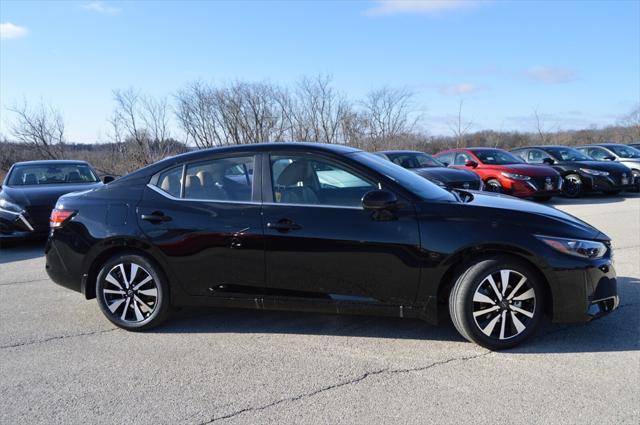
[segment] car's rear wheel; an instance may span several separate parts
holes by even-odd
[[[504,189],[501,183],[496,179],[490,179],[486,182],[485,189],[487,191],[497,193],[504,193]]]
[[[566,176],[565,175],[562,190],[564,195],[570,198],[575,198],[581,195],[583,185],[582,180],[580,176],[576,174],[570,174]]]
[[[96,297],[101,310],[109,320],[119,327],[129,330],[145,330],[157,326],[166,319],[170,311],[168,286],[164,275],[160,269],[144,257],[134,254],[124,254],[113,257],[104,264],[99,272],[96,284]]]
[[[495,255],[470,263],[456,280],[449,297],[449,309],[454,326],[466,339],[493,350],[505,349],[518,345],[532,335],[540,322],[543,311],[544,300],[543,290],[535,272],[524,262],[513,257],[504,255]]]

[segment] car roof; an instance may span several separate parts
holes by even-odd
[[[414,150],[387,150],[383,151],[378,151],[374,153],[389,154],[405,154],[410,153],[421,154],[425,154],[425,153],[420,151]]]
[[[76,164],[84,164],[88,165],[88,162],[81,160],[34,160],[30,161],[25,161],[17,162],[13,165],[55,165]]]
[[[578,147],[567,146],[561,145],[531,145],[533,146],[528,146],[520,148],[518,149],[528,149],[535,148],[539,149],[552,148],[569,148],[574,149]]]

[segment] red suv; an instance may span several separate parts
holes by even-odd
[[[562,180],[560,174],[550,167],[545,165],[529,165],[510,153],[501,149],[491,148],[464,148],[462,149],[452,149],[433,155],[440,161],[455,168],[468,169],[475,171],[485,183],[486,190],[500,193],[504,193],[523,198],[533,198],[542,202],[561,192]]]

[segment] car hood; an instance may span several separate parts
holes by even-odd
[[[552,176],[550,177],[558,176],[558,173],[552,168],[546,165],[517,164],[508,164],[506,165],[483,165],[482,168],[485,169],[494,169],[500,171],[512,173],[520,174],[532,177],[543,177]]]
[[[480,192],[472,192],[472,199],[464,203],[459,204],[461,218],[482,220],[481,217],[494,223],[503,222],[512,224],[516,226],[526,226],[528,232],[535,234],[608,241],[608,237],[589,224],[573,216],[555,208],[530,201],[520,199],[506,195]]]
[[[78,191],[84,191],[94,189],[103,186],[103,182],[74,184],[58,184],[34,186],[12,187],[4,186],[1,193],[11,201],[23,207],[42,206],[49,206],[53,207],[59,197],[65,194]]]
[[[445,167],[427,167],[423,168],[413,169],[410,170],[421,176],[430,179],[435,179],[445,183],[449,182],[472,181],[479,180],[479,176],[475,173],[471,171]]]
[[[629,170],[627,166],[620,163],[615,162],[611,161],[590,161],[571,161],[559,162],[559,164],[572,164],[582,168],[586,168],[600,171],[615,172],[621,173],[624,172],[628,172]]]

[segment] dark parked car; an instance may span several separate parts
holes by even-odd
[[[123,177],[98,190],[61,196],[52,217],[52,229],[46,249],[46,270],[53,281],[97,300],[102,312],[116,325],[129,330],[142,330],[160,324],[173,306],[203,305],[263,309],[281,309],[353,314],[372,314],[419,318],[432,322],[448,312],[463,337],[495,350],[515,345],[530,337],[546,311],[556,322],[582,322],[615,310],[618,300],[610,240],[597,229],[559,210],[501,195],[467,191],[465,197],[445,190],[427,180],[372,154],[338,145],[280,143],[237,146],[192,152],[169,158]]]
[[[632,178],[636,186],[636,191],[640,189],[640,150],[623,144],[604,143],[604,144],[589,145],[578,147],[577,150],[598,161],[613,161],[621,163],[628,167],[631,171]]]
[[[488,148],[463,148],[447,150],[434,155],[437,159],[447,165],[455,168],[471,170],[478,174],[485,184],[485,190],[499,193],[503,193],[522,198],[529,198],[540,201],[547,201],[553,196],[559,194],[562,180],[559,174],[549,167],[537,167],[529,165],[502,149]]]
[[[2,189],[0,193],[0,241],[4,240],[37,236],[45,236],[49,229],[49,221],[51,212],[60,196],[69,192],[80,191],[96,188],[103,185],[90,165],[83,161],[47,160],[49,161],[38,161],[18,162],[11,167],[2,184]]]
[[[405,168],[410,170],[440,186],[450,190],[457,189],[482,190],[483,186],[482,181],[478,175],[472,171],[449,168],[432,156],[418,151],[394,150],[396,151],[388,151],[376,152],[375,154]]]
[[[586,192],[603,192],[611,195],[616,194],[625,189],[634,189],[634,185],[630,170],[624,165],[611,162],[596,161],[592,158],[573,148],[562,146],[543,145],[514,149],[512,153],[528,163],[532,164],[549,165],[556,169],[563,176],[564,182],[562,188],[564,196],[577,197]]]
[[[640,143],[630,143],[632,144],[627,144],[627,146],[630,146],[636,149],[640,150]]]

